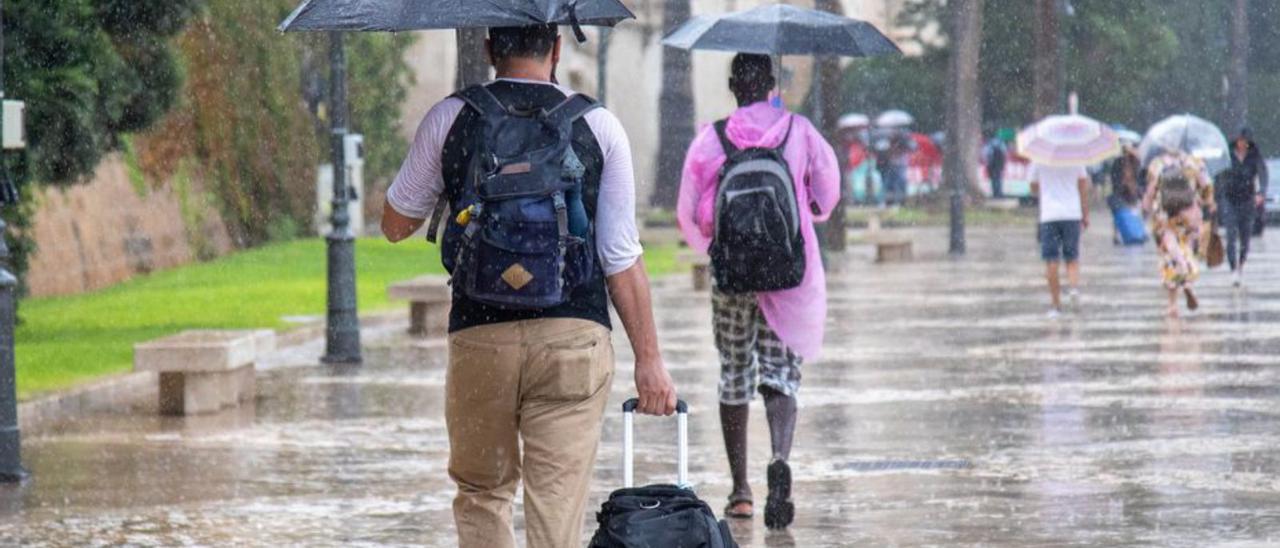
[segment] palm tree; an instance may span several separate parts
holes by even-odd
[[[950,253],[962,255],[965,251],[964,220],[964,203],[968,190],[977,186],[978,156],[982,114],[978,85],[978,73],[981,50],[983,0],[950,0],[947,5],[948,23],[950,27],[951,48],[948,75],[948,88],[951,92],[947,105],[946,124],[946,143],[944,172],[950,181],[951,194]]]
[[[1060,58],[1062,54],[1060,36],[1061,29],[1060,10],[1060,0],[1035,0],[1033,29],[1034,41],[1033,64],[1033,118],[1037,120],[1060,111],[1061,67]]]
[[[694,136],[694,108],[691,75],[691,56],[689,51],[667,47],[663,48],[662,74],[662,88],[659,100],[659,145],[657,177],[650,203],[655,207],[674,209],[676,203],[685,153]],[[664,3],[663,12],[664,34],[668,33],[691,17],[691,0],[669,0]]]
[[[819,103],[814,111],[818,115],[814,121],[828,142],[839,147],[842,143],[837,134],[837,124],[841,104],[840,91],[840,66],[837,58],[833,56],[823,56],[818,59],[815,68],[814,87],[819,93]],[[844,185],[841,183],[842,197],[822,231],[824,247],[830,251],[844,251],[847,243],[845,216]],[[843,16],[843,10],[839,0],[816,0],[815,5],[816,9]],[[836,154],[841,166],[840,173],[845,173],[847,154]]]

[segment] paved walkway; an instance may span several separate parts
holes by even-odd
[[[743,546],[1056,546],[1061,545],[1270,546],[1280,542],[1280,358],[1280,232],[1260,243],[1246,290],[1234,291],[1221,271],[1204,276],[1201,312],[1177,322],[1166,322],[1151,249],[1115,249],[1105,240],[1110,227],[1098,227],[1087,241],[1084,295],[1077,312],[1049,321],[1030,230],[974,230],[965,260],[946,259],[941,230],[915,230],[918,261],[900,265],[872,265],[870,249],[857,248],[841,259],[832,279],[832,310],[826,357],[807,366],[796,452],[798,520],[789,533],[768,533],[760,522],[733,524]],[[373,345],[365,369],[351,373],[318,368],[282,368],[264,376],[256,407],[218,416],[183,420],[124,415],[88,417],[61,431],[28,433],[23,450],[35,481],[20,489],[0,490],[0,545],[453,545],[441,396],[444,377],[441,345],[394,338]],[[710,342],[708,299],[681,277],[660,280],[657,298],[664,350],[685,398],[691,402],[692,480],[718,511],[729,488],[715,410],[716,358]],[[640,419],[640,478],[669,479],[672,430],[656,419]],[[618,480],[620,417],[610,411],[597,472],[595,505]],[[753,480],[762,499],[767,433],[758,402],[751,430]],[[619,373],[612,397],[619,403],[630,389],[630,357],[619,337]]]

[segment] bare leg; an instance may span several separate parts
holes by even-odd
[[[1079,276],[1080,272],[1079,261],[1067,262],[1066,266],[1068,281],[1068,287],[1074,290],[1079,288]]]
[[[749,405],[730,405],[721,403],[720,407],[721,425],[733,483],[733,489],[730,495],[732,510],[742,515],[750,515],[752,494],[747,475],[747,448],[748,442],[747,429],[749,414]]]
[[[1051,301],[1053,309],[1057,310],[1061,309],[1060,295],[1061,293],[1059,267],[1059,261],[1051,261],[1046,263],[1046,276],[1048,283],[1051,296]]]
[[[1175,288],[1167,289],[1168,304],[1167,307],[1167,313],[1170,318],[1177,318],[1179,314],[1178,301],[1178,290]]]

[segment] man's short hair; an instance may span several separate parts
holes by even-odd
[[[750,97],[758,97],[766,95],[775,85],[772,59],[767,55],[759,54],[739,53],[733,59],[731,65],[731,76],[735,94]]]
[[[558,37],[558,28],[556,24],[545,25],[514,27],[494,27],[489,29],[489,38],[492,55],[497,60],[512,58],[541,58],[550,54]]]

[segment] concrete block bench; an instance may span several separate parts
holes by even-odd
[[[168,337],[136,345],[134,351],[135,371],[153,371],[159,373],[159,411],[166,415],[188,415],[210,413],[238,405],[254,396],[255,362],[260,355],[275,349],[275,333],[270,330],[190,330]]]
[[[410,302],[410,335],[422,337],[442,337],[447,335],[449,316],[451,305],[451,289],[448,283],[449,277],[441,275],[426,275],[414,279],[391,284],[388,288],[388,297],[393,300],[406,300]]]
[[[904,262],[911,261],[913,257],[913,243],[909,238],[896,236],[882,235],[874,239],[876,247],[876,263]]]
[[[710,257],[705,254],[695,252],[690,250],[680,252],[677,256],[677,261],[683,264],[687,264],[691,266],[692,283],[694,290],[700,292],[709,290],[711,286]]]

